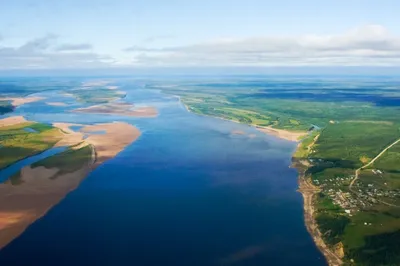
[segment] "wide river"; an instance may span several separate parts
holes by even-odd
[[[303,218],[302,196],[297,191],[297,171],[288,167],[297,144],[263,134],[248,126],[213,118],[200,116],[188,112],[177,98],[157,92],[143,89],[137,83],[122,84],[122,90],[128,92],[126,100],[139,105],[150,105],[156,107],[161,114],[156,118],[136,118],[100,115],[69,113],[68,110],[82,106],[73,99],[56,92],[45,92],[37,95],[49,97],[53,101],[63,101],[71,104],[66,107],[48,106],[42,101],[19,107],[13,115],[23,115],[30,120],[49,123],[54,122],[95,123],[119,120],[133,124],[142,131],[142,136],[113,159],[100,166],[87,177],[78,188],[31,226],[17,239],[0,251],[0,266],[24,265],[58,266],[63,265],[138,265],[181,265],[185,266],[210,265],[326,265],[325,260],[314,244],[306,229]],[[231,134],[235,130],[244,131],[245,135]]]

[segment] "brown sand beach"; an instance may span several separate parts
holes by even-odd
[[[295,132],[286,130],[271,128],[273,127],[262,127],[258,126],[255,128],[260,131],[265,133],[273,135],[286,140],[297,142],[303,137],[304,137],[309,133],[305,132]]]
[[[84,160],[81,167],[70,172],[63,172],[56,167],[48,169],[42,166],[35,167],[29,166],[22,168],[18,177],[18,183],[9,180],[4,183],[0,184],[0,249],[5,246],[22,233],[28,226],[41,217],[55,205],[59,203],[68,193],[77,188],[81,181],[87,176],[89,172],[102,163],[114,157],[128,145],[135,141],[140,135],[140,131],[130,124],[118,122],[109,123],[84,126],[78,133],[69,128],[74,124],[60,123],[53,124],[61,129],[64,135],[63,139],[58,142],[55,146],[72,146],[76,149],[89,146],[92,151],[92,156]],[[4,124],[10,125],[27,121],[21,117],[15,117],[0,121]],[[102,135],[97,132],[102,130]],[[87,138],[83,139],[85,134]]]
[[[28,122],[23,116],[15,116],[6,118],[0,120],[0,127],[10,126],[19,124],[23,123]]]

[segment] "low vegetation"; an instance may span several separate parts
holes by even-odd
[[[42,152],[50,148],[63,137],[60,130],[49,125],[37,123],[27,122],[16,125],[4,127],[0,127],[0,169],[8,166],[17,161]]]
[[[33,168],[37,167],[42,166],[49,169],[52,168],[59,168],[57,175],[74,172],[80,169],[85,165],[91,162],[92,156],[92,149],[90,145],[87,145],[78,149],[70,148],[66,151],[52,156],[33,164],[32,166]]]

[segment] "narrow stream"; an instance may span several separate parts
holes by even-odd
[[[23,168],[30,165],[54,155],[55,155],[64,151],[68,148],[65,147],[54,147],[56,148],[51,148],[39,154],[32,156],[29,157],[19,161],[7,167],[2,170],[0,170],[0,183],[4,182],[13,175],[19,171]]]

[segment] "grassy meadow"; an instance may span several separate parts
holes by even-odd
[[[8,166],[17,161],[44,151],[50,148],[62,138],[62,134],[60,130],[49,125],[31,122],[27,122],[11,126],[0,127],[0,169]]]

